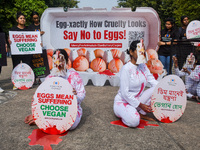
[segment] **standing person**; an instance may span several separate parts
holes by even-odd
[[[53,77],[61,77],[69,81],[73,88],[73,92],[75,96],[76,94],[77,100],[77,107],[78,107],[77,111],[77,115],[76,119],[74,123],[70,129],[71,130],[75,129],[78,125],[81,119],[82,115],[82,113],[81,102],[84,100],[86,91],[85,90],[83,82],[79,74],[76,72],[72,70],[68,70],[67,71],[66,66],[68,62],[68,56],[65,50],[63,49],[59,49],[55,51],[53,57],[53,68],[51,71],[50,75],[45,78],[47,79]],[[35,124],[34,120],[32,115],[30,115],[26,117],[24,121],[25,123],[30,125]]]
[[[10,30],[11,31],[28,31],[28,29],[25,25],[26,21],[25,15],[23,13],[19,12],[17,12],[16,18],[17,26],[13,26]],[[13,66],[13,70],[19,63],[20,65],[21,60],[24,63],[29,64],[27,65],[31,66],[31,62],[32,56],[31,54],[27,54],[25,55],[11,55],[12,59]],[[12,44],[9,38],[8,37],[8,41],[10,45]],[[13,88],[13,90],[16,90],[17,89],[14,85]]]
[[[168,70],[167,71],[167,74],[171,73],[170,72],[170,60],[172,55],[175,54],[175,50],[174,50],[171,45],[173,40],[174,41],[177,40],[179,37],[178,30],[176,29],[174,20],[170,18],[166,19],[165,23],[165,27],[162,31],[161,29],[161,35],[160,33],[161,38],[159,42],[158,43],[159,48],[158,51],[159,59],[162,63],[164,67],[164,69]]]
[[[179,38],[180,40],[185,39],[186,39],[186,29],[189,23],[189,18],[186,16],[181,16],[181,19],[182,27],[179,27]]]
[[[26,21],[25,15],[23,13],[19,12],[18,11],[16,18],[17,26],[13,26],[10,30],[11,31],[28,31],[28,29],[25,25]],[[29,64],[27,65],[31,66],[31,61],[32,55],[27,54],[25,55],[12,55],[13,70],[21,61],[24,63]],[[12,44],[9,38],[8,40],[10,45]]]
[[[136,127],[139,125],[140,121],[140,117],[144,119],[153,120],[153,119],[146,116],[145,117],[146,113],[148,113],[152,112],[152,110],[150,106],[150,102],[152,94],[157,83],[158,83],[150,72],[145,63],[138,62],[139,58],[139,54],[142,51],[138,49],[142,47],[142,46],[140,42],[138,41],[133,41],[130,46],[130,49],[126,51],[130,56],[131,60],[126,64],[124,65],[120,71],[120,87],[118,93],[115,97],[114,102],[114,112],[117,117],[121,118],[123,123],[128,126],[131,127]],[[153,86],[152,87],[144,91],[144,89],[148,82],[149,83]]]
[[[28,28],[30,31],[39,31],[42,36],[45,32],[43,31],[41,31],[40,26],[40,18],[39,14],[35,11],[33,11],[31,15],[31,18],[33,22],[32,21],[32,25],[31,23]],[[37,82],[37,78],[35,78],[34,84],[40,84],[41,83],[40,78]],[[37,54],[33,54],[33,56],[34,58],[34,55],[38,55]]]
[[[42,35],[46,32],[42,31],[41,32],[40,25],[40,18],[39,14],[35,11],[33,11],[31,15],[31,20],[32,18],[33,23],[28,26],[30,27],[28,27],[30,31],[40,31],[41,36]]]

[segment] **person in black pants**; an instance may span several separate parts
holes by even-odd
[[[23,13],[19,12],[17,14],[16,20],[18,24],[17,26],[13,26],[10,30],[11,31],[30,31],[27,29],[29,28],[25,26],[26,21],[25,16]],[[13,70],[21,61],[24,63],[29,64],[27,65],[31,66],[31,61],[32,55],[26,54],[28,55],[12,55]],[[12,44],[9,38],[8,40],[10,45],[11,44]]]
[[[167,75],[168,74],[171,72],[170,67],[170,61],[171,57],[170,56],[175,54],[175,51],[171,45],[173,41],[176,41],[179,37],[179,33],[177,29],[176,28],[174,19],[170,18],[167,18],[165,22],[165,27],[162,31],[161,29],[160,40],[158,43],[159,48],[158,51],[159,60],[161,61],[164,67],[167,71]]]

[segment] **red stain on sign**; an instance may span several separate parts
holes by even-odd
[[[170,123],[174,122],[170,120],[169,117],[165,117],[160,120],[160,121],[164,123]]]
[[[67,134],[68,132],[63,133],[65,134],[57,135],[52,135],[44,133],[43,131],[39,129],[34,129],[36,130],[33,130],[31,135],[28,138],[32,140],[30,141],[29,145],[39,145],[43,146],[44,150],[52,150],[51,145],[52,144],[56,145],[60,143],[63,140],[59,138],[62,136],[68,135]]]

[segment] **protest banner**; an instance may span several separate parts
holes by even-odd
[[[195,21],[191,21],[188,25],[186,29],[186,35],[187,39],[193,39],[200,38],[200,21],[198,20],[193,20]],[[200,42],[191,42],[194,43],[195,46],[199,46]]]
[[[106,50],[114,48],[118,48],[119,50],[124,51],[128,48],[130,43],[135,40],[139,40],[143,37],[145,46],[147,49],[151,48],[155,49],[159,40],[160,19],[155,10],[149,7],[144,8],[137,8],[135,12],[132,12],[130,8],[126,9],[114,8],[111,11],[107,11],[103,9],[94,9],[90,8],[76,9],[68,9],[68,12],[64,12],[63,8],[52,8],[46,9],[41,18],[41,29],[46,33],[42,36],[44,47],[47,49],[68,48],[71,49],[83,48],[87,48],[87,50],[93,50],[99,48]]]
[[[19,64],[13,69],[11,79],[12,79],[12,83],[19,89],[23,90],[27,90],[27,89],[31,88],[34,82],[35,78],[33,71],[30,66],[24,63],[21,63]]]
[[[5,33],[0,33],[0,66],[7,66],[7,58],[6,60],[7,56],[6,49],[5,44],[6,46],[5,39]]]
[[[200,38],[200,21],[196,20],[192,21],[188,24],[186,31],[186,35],[187,39],[198,38]]]
[[[45,77],[50,74],[49,65],[48,63],[47,54],[46,50],[42,50],[42,54],[34,54],[32,60],[32,66],[33,72],[34,70],[35,77],[39,77],[41,78]]]
[[[58,49],[65,49],[70,51],[69,59],[72,65],[72,68],[79,72],[85,84],[87,84],[90,78],[95,86],[103,85],[108,79],[112,85],[118,85],[119,77],[115,76],[120,70],[122,66],[130,60],[129,55],[125,53],[131,42],[134,41],[143,39],[144,43],[145,49],[156,49],[159,40],[160,28],[161,23],[158,14],[153,8],[147,7],[140,7],[136,8],[136,11],[132,11],[131,8],[114,8],[110,11],[101,8],[97,9],[94,9],[90,7],[84,8],[69,8],[66,13],[62,8],[49,8],[45,10],[41,18],[41,30],[46,32],[42,37],[42,39],[44,48],[53,50]],[[105,72],[105,74],[100,74],[103,79],[107,72],[110,74],[114,73],[111,81],[109,75],[101,84],[95,79],[99,79],[99,72]],[[116,59],[115,54],[120,52],[120,54]],[[50,64],[52,61],[51,57],[48,56]],[[101,53],[100,56],[96,57],[96,53]],[[82,50],[83,54],[78,52]]]
[[[45,80],[37,89],[33,97],[32,107],[32,111],[33,117],[37,126],[43,131],[46,133],[51,134],[60,134],[65,132],[66,131],[73,125],[76,118],[77,112],[77,101],[76,97],[73,93],[73,89],[69,82],[67,80],[60,77],[53,77]]]
[[[28,31],[24,32],[14,31],[9,31],[9,35],[11,42],[11,54],[14,55],[18,55],[35,54],[40,54],[42,53],[41,40],[40,32],[34,32]]]
[[[175,75],[169,75],[160,80],[153,93],[151,100],[151,106],[154,116],[160,121],[164,123],[170,123],[174,122],[180,118],[183,114],[186,107],[186,101],[187,103],[186,94],[186,89],[184,84],[181,78]]]

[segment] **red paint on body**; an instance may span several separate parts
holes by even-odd
[[[141,118],[140,123],[136,128],[144,129],[146,125],[147,126],[160,126],[156,124],[148,124],[148,121],[142,120]],[[122,126],[127,128],[128,126],[124,124],[121,120],[122,119],[115,121],[110,122],[112,123],[110,124]]]
[[[116,75],[115,74],[111,72],[111,71],[107,69],[108,70],[102,71],[104,72],[99,72],[99,74],[104,74],[110,76]]]
[[[157,73],[153,73],[153,75],[156,81],[158,78],[158,74]]]
[[[68,132],[65,133],[60,135],[52,135],[44,133],[42,130],[38,129],[34,129],[32,132],[32,133],[28,138],[32,140],[30,141],[29,145],[39,145],[43,146],[44,150],[52,150],[51,146],[49,145],[53,144],[56,145],[62,141],[63,140],[58,137],[67,135]]]
[[[142,83],[141,88],[139,92],[135,97],[139,97],[142,92],[144,89],[144,83]]]

